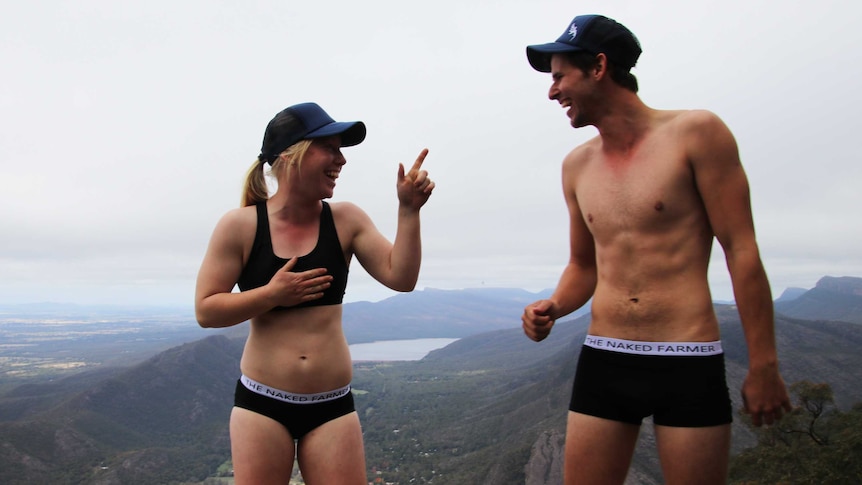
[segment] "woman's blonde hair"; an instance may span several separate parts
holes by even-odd
[[[257,204],[269,198],[269,188],[266,181],[266,162],[258,158],[247,171],[241,198],[241,207]],[[313,140],[301,140],[281,152],[271,165],[269,171],[276,183],[288,180],[290,173],[288,167],[295,165],[298,172],[302,161]]]

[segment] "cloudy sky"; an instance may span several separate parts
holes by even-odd
[[[214,225],[224,212],[238,205],[243,175],[258,153],[264,127],[274,113],[291,104],[315,100],[338,120],[363,120],[369,128],[365,143],[345,150],[347,161],[334,200],[350,200],[365,208],[385,235],[394,237],[396,213],[395,179],[398,162],[411,162],[423,147],[431,149],[425,165],[438,186],[423,213],[424,259],[419,288],[518,287],[534,291],[554,286],[567,258],[567,216],[560,188],[560,161],[571,148],[597,134],[593,128],[571,130],[561,108],[546,97],[550,76],[533,71],[525,61],[525,45],[553,41],[576,14],[603,13],[629,26],[645,48],[636,70],[643,100],[653,108],[706,108],[719,114],[735,133],[749,178],[760,248],[776,297],[787,287],[812,287],[821,276],[862,276],[862,227],[860,223],[862,158],[859,154],[862,64],[862,3],[852,0],[823,0],[815,3],[792,0],[657,1],[439,0],[432,2],[374,1],[198,0],[137,2],[36,0],[5,5],[0,27],[0,303],[33,302],[192,304],[196,273]],[[353,265],[347,300],[378,300],[392,295]],[[715,299],[732,298],[721,249],[716,248],[710,274]]]

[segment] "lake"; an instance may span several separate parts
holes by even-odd
[[[437,349],[442,348],[459,339],[455,338],[425,338],[419,339],[376,341],[369,343],[354,344],[349,346],[353,361],[407,361],[420,360],[430,352]]]

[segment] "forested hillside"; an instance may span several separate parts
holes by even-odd
[[[428,356],[423,361],[395,366],[379,365],[356,369],[356,383],[373,391],[356,400],[367,414],[363,416],[369,464],[385,470],[384,479],[404,484],[407,478],[425,479],[443,473],[455,482],[495,485],[505,483],[554,484],[550,477],[560,477],[565,419],[576,362],[588,318],[558,323],[548,340],[538,344],[523,338],[519,329],[465,338]],[[775,325],[783,375],[789,383],[804,380],[827,383],[835,390],[835,402],[844,409],[862,401],[862,388],[857,384],[862,378],[862,328],[856,323],[794,320],[779,316]],[[717,306],[725,350],[729,385],[735,409],[742,408],[738,393],[747,368],[747,356],[741,325],[733,306]],[[631,483],[662,484],[651,426],[644,425],[630,474]],[[738,418],[734,424],[733,452],[738,452],[757,443],[753,431]]]

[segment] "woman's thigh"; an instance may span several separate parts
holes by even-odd
[[[311,431],[298,442],[298,462],[304,481],[309,485],[367,485],[367,481],[364,448],[360,423],[355,411],[327,422]]]
[[[236,485],[287,484],[292,472],[295,454],[294,440],[284,426],[272,419],[246,409],[234,407],[231,414],[230,425],[231,451]]]

